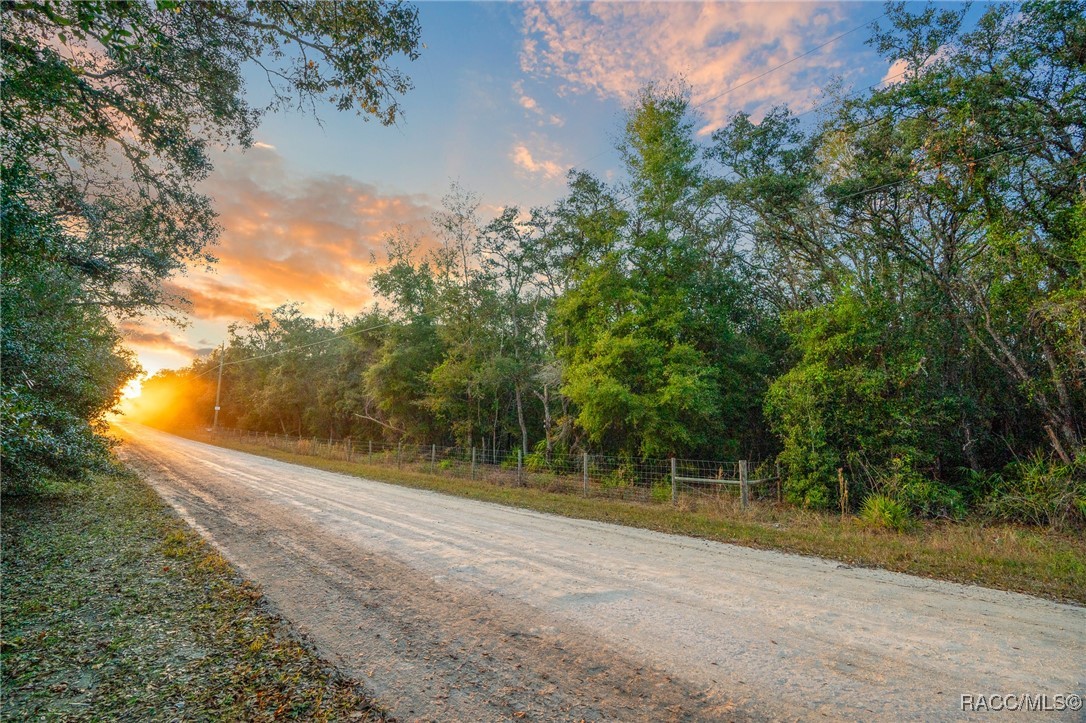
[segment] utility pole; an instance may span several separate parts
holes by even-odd
[[[220,362],[218,374],[218,381],[217,386],[213,420],[212,431],[217,431],[217,422],[220,409],[220,401],[222,377],[223,372],[225,348],[225,343],[224,341],[220,349]]]

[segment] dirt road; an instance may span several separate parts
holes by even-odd
[[[329,473],[209,446],[132,425],[123,453],[173,506],[265,591],[272,604],[345,672],[363,680],[400,720],[536,720],[959,719],[962,695],[1086,693],[1086,609],[1021,595],[848,566],[832,562],[512,509]],[[1080,721],[1083,713],[1064,710],[1052,717]]]

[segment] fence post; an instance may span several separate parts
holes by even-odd
[[[587,497],[588,495],[588,453],[584,451],[583,456],[583,488],[584,496]]]
[[[777,501],[779,505],[782,501],[782,482],[780,469],[780,465],[779,461],[775,463],[776,477],[776,483]]]
[[[352,459],[353,445],[353,439],[347,439],[347,450],[346,454],[347,458],[346,462],[350,463]]]
[[[367,462],[370,463],[372,459],[373,450],[372,447],[372,440],[368,440],[368,445]]]
[[[476,456],[476,448],[472,445],[471,452],[471,479],[474,480],[475,478]]]
[[[747,473],[747,460],[740,460],[739,463],[740,499],[742,509],[746,509],[749,503],[749,499]]]
[[[397,445],[396,460],[396,465],[398,469],[401,465],[401,459],[402,441],[398,441]]]
[[[523,453],[522,449],[518,448],[517,473],[517,481],[518,485],[523,485],[523,473],[522,469],[523,461]]]
[[[673,456],[670,460],[671,472],[671,498],[672,504],[676,504],[677,500],[677,460]]]
[[[430,463],[431,461],[430,468],[431,474],[433,474],[435,470],[436,449],[436,445],[432,443],[431,448],[431,458]]]

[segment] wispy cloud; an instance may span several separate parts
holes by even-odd
[[[170,332],[150,329],[136,322],[129,322],[120,324],[120,330],[127,344],[137,350],[173,353],[189,358],[208,353],[211,349],[194,346],[182,338]]]
[[[541,176],[549,180],[560,178],[565,174],[567,167],[552,159],[541,158],[536,155],[523,143],[519,143],[511,150],[510,157],[516,167],[530,175]]]
[[[532,117],[534,118],[539,126],[549,125],[561,127],[565,122],[563,118],[559,115],[547,112],[534,97],[525,92],[523,81],[518,81],[513,84],[513,90],[517,97],[518,104]]]
[[[523,44],[520,58],[522,70],[538,77],[557,77],[561,93],[591,93],[628,102],[645,83],[683,77],[692,86],[692,102],[706,118],[702,133],[723,125],[733,113],[743,109],[758,115],[777,103],[788,103],[801,110],[814,104],[824,83],[834,74],[848,76],[858,69],[847,63],[837,43],[740,88],[727,92],[761,72],[792,59],[857,25],[857,18],[845,6],[834,4],[788,3],[556,2],[524,5]]]

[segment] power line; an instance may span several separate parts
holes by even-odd
[[[225,362],[225,365],[232,365],[278,355],[312,347],[328,343],[343,338],[375,330],[395,323],[394,320],[389,320],[379,324],[366,328],[349,331],[321,340],[301,345],[231,361]]]
[[[854,91],[846,96],[844,100],[854,99],[862,93],[875,88],[883,84],[901,77],[910,72],[908,69],[892,76],[885,77],[878,82],[865,87],[859,91]],[[799,113],[791,114],[791,118],[798,118],[809,114],[836,103],[835,99],[817,105],[805,111]],[[844,105],[843,102],[838,105]]]

